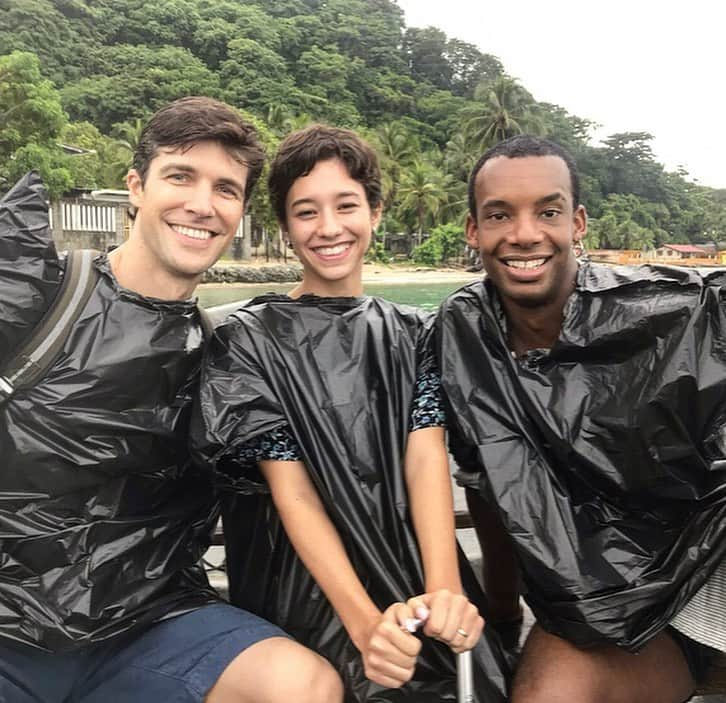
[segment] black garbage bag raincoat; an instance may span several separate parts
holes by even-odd
[[[241,473],[227,462],[236,447],[259,435],[288,424],[302,451],[305,463],[325,507],[367,592],[380,609],[424,591],[421,560],[409,512],[402,461],[405,453],[412,396],[430,323],[419,311],[372,298],[328,298],[267,295],[250,302],[217,329],[202,374],[200,416],[193,421],[193,441],[203,460],[217,465],[221,480],[238,492],[223,508],[231,602],[274,622],[333,662],[345,680],[347,701],[443,701],[456,699],[455,659],[446,647],[426,637],[414,681],[399,690],[385,690],[365,678],[361,658],[332,608],[288,540],[261,474]],[[479,702],[504,701],[506,667],[495,639],[482,638],[474,653]],[[471,590],[477,588],[469,568],[463,576]]]
[[[212,481],[188,465],[187,438],[192,387],[189,380],[198,370],[203,338],[196,306],[190,302],[170,303],[144,298],[118,286],[105,257],[96,259],[100,280],[51,369],[35,387],[15,393],[0,409],[0,636],[50,650],[66,650],[104,639],[217,599],[197,562],[207,543],[216,515]],[[57,289],[64,265],[55,252],[49,229],[45,193],[36,175],[28,175],[0,203],[0,358],[5,362],[40,319]]]
[[[506,323],[494,287],[484,281],[471,284],[451,295],[439,309],[437,342],[444,394],[448,401],[452,449],[462,468],[462,482],[475,487],[494,506],[514,541],[528,590],[527,599],[539,622],[548,630],[582,646],[612,643],[635,651],[660,631],[705,581],[726,554],[726,330],[721,272],[703,276],[692,270],[645,266],[632,269],[581,264],[575,290],[566,304],[560,337],[551,349],[532,352],[514,360],[506,342]]]

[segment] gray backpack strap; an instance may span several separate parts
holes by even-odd
[[[60,289],[45,315],[19,350],[6,366],[0,379],[0,402],[4,402],[18,389],[32,386],[47,372],[64,345],[70,330],[85,306],[98,281],[98,273],[93,264],[93,260],[98,253],[93,250],[76,250],[68,253]]]
[[[205,341],[209,341],[212,337],[214,333],[215,324],[212,318],[206,310],[198,306],[198,311],[201,325]]]

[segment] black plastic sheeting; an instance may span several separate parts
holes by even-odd
[[[0,200],[0,368],[8,361],[15,348],[27,338],[58,291],[62,274],[57,254],[48,230],[48,210],[44,188],[38,176],[29,174]]]
[[[186,446],[191,395],[188,378],[196,373],[201,355],[202,333],[194,303],[169,303],[143,298],[120,287],[112,276],[105,256],[96,259],[101,279],[53,366],[36,387],[18,392],[0,407],[0,540],[0,636],[51,650],[65,650],[103,639],[217,599],[198,563],[215,522],[215,499],[211,480],[189,467]],[[5,360],[41,317],[57,289],[63,265],[56,254],[48,224],[46,197],[37,175],[30,174],[0,202],[0,358]]]
[[[450,404],[451,445],[467,485],[478,485],[481,493],[498,511],[515,544],[528,590],[527,601],[544,628],[581,646],[612,643],[635,651],[661,630],[707,579],[726,553],[726,321],[722,290],[723,272],[702,275],[692,270],[645,266],[632,269],[583,264],[579,269],[575,291],[567,303],[560,337],[551,350],[534,351],[517,361],[507,347],[505,322],[495,289],[484,281],[468,285],[450,297],[440,309],[437,343],[444,390]]]
[[[402,466],[418,361],[431,325],[421,313],[372,298],[319,298],[307,295],[297,300],[272,294],[252,301],[217,330],[203,374],[200,394],[203,420],[193,424],[194,441],[204,461],[216,463],[221,481],[238,492],[223,508],[231,601],[272,621],[331,660],[345,680],[348,701],[456,701],[455,658],[448,648],[426,637],[414,679],[401,689],[383,689],[365,678],[361,658],[325,597],[290,545],[261,475],[239,470],[230,458],[236,447],[258,435],[288,424],[302,449],[305,463],[325,506],[368,593],[380,609],[424,591],[421,561],[409,513]],[[508,670],[494,635],[488,634],[474,650],[476,689],[479,703],[503,701]],[[464,581],[476,603],[482,596],[462,554]]]

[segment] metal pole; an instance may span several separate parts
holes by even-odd
[[[457,677],[458,703],[474,703],[474,690],[473,681],[472,658],[471,649],[457,655]]]

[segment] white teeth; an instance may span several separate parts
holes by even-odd
[[[204,240],[209,239],[212,235],[211,231],[188,227],[180,225],[172,225],[173,229],[181,234],[195,239]]]
[[[348,249],[352,245],[349,243],[344,243],[333,246],[327,247],[317,247],[316,250],[319,253],[324,256],[333,256],[342,253]]]
[[[521,260],[508,260],[505,262],[507,266],[520,269],[532,269],[537,268],[541,266],[545,263],[546,259],[542,257],[541,259]]]

